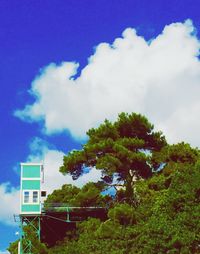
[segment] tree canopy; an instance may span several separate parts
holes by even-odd
[[[52,194],[48,195],[47,200],[46,198],[45,204],[48,205],[48,203],[63,203],[69,206],[87,207],[92,206],[106,206],[107,202],[111,201],[111,197],[108,195],[102,195],[103,186],[97,183],[89,182],[81,188],[79,188],[70,184],[67,184],[63,185],[61,189],[55,190],[54,190]]]
[[[126,196],[131,199],[133,195],[133,190],[132,186],[135,179],[143,178],[147,178],[151,176],[153,170],[157,170],[151,162],[152,154],[161,150],[167,144],[165,138],[161,132],[154,131],[154,126],[148,121],[146,117],[139,114],[133,113],[131,114],[121,113],[118,117],[117,121],[113,123],[107,120],[97,128],[90,129],[87,133],[88,137],[89,137],[87,143],[83,145],[82,150],[74,150],[64,157],[63,164],[60,168],[60,172],[64,174],[71,174],[74,180],[76,179],[84,173],[85,168],[90,168],[94,167],[102,171],[102,179],[105,183],[110,184],[114,182],[112,181],[123,183],[126,189]]]

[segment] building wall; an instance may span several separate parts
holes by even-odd
[[[21,181],[20,208],[21,214],[40,214],[41,212],[41,176],[42,164],[26,163],[22,163],[21,166]]]

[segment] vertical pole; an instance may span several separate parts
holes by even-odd
[[[23,229],[23,219],[20,215],[20,238],[19,251],[20,251],[19,254],[23,254],[23,241],[22,243],[24,234]]]
[[[41,219],[39,215],[38,220],[38,236],[39,242],[41,239],[40,240],[41,237]]]
[[[70,222],[69,209],[69,207],[67,207],[67,222]]]
[[[18,245],[18,254],[21,254],[21,242],[19,240]]]

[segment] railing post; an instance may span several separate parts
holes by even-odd
[[[67,207],[67,222],[70,222],[70,216],[69,211],[69,207]]]

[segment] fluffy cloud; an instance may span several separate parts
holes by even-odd
[[[47,134],[55,132],[60,132],[67,129],[77,138],[84,137],[86,131],[90,128],[96,126],[106,118],[114,120],[119,112],[123,111],[128,112],[136,112],[144,114],[154,123],[157,128],[163,130],[170,142],[176,142],[183,139],[195,145],[200,145],[200,139],[198,134],[199,126],[200,105],[199,101],[200,87],[200,65],[198,57],[199,55],[200,43],[195,33],[195,29],[191,21],[189,20],[183,23],[174,23],[165,27],[160,35],[148,41],[136,34],[136,30],[129,28],[124,31],[121,38],[116,38],[112,44],[102,43],[97,46],[95,52],[89,59],[87,66],[83,68],[79,77],[73,78],[77,72],[78,64],[71,62],[64,62],[59,65],[51,64],[42,70],[32,83],[31,94],[35,96],[36,100],[32,105],[26,105],[24,109],[15,111],[15,115],[24,120],[37,121],[44,120],[44,128]]]
[[[3,223],[10,225],[16,226],[16,222],[15,224],[14,219],[13,215],[15,214],[19,214],[19,196],[20,198],[19,192],[19,188],[16,188],[12,187],[10,183],[7,182],[5,183],[0,184],[0,198],[1,202],[0,217],[0,222]]]

